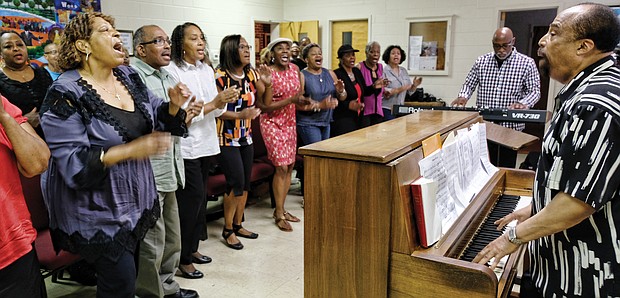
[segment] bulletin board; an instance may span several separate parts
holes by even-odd
[[[410,75],[449,75],[452,23],[453,16],[445,17],[423,18],[408,19],[407,23],[408,41],[408,47],[406,67]]]

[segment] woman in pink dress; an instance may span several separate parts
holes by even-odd
[[[260,126],[270,161],[275,165],[276,169],[272,185],[274,193],[276,206],[273,216],[276,224],[280,230],[289,232],[293,230],[289,222],[299,222],[300,219],[289,213],[283,208],[290,185],[293,168],[295,160],[297,142],[295,109],[295,105],[304,105],[306,101],[301,94],[303,78],[297,66],[289,62],[291,56],[290,52],[291,40],[284,38],[278,38],[267,45],[272,57],[270,65],[272,72],[272,85],[264,86],[272,89],[273,98],[265,97],[259,104],[259,108],[264,112],[260,116]]]

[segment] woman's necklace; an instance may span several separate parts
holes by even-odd
[[[320,68],[317,70],[312,70],[312,72],[310,68],[308,68],[308,72],[309,72],[314,75],[318,77],[319,78],[319,82],[321,83],[323,82],[322,73],[322,69]]]
[[[242,71],[242,75],[237,75],[231,71],[229,71],[229,72],[232,77],[238,79],[236,80],[241,80],[245,78],[245,72]]]
[[[19,70],[15,69],[12,68],[7,65],[5,65],[4,68],[10,70],[13,74],[21,76],[24,81],[28,81],[27,80],[23,72],[26,68],[25,67]]]
[[[353,74],[352,68],[350,72],[348,71],[347,70],[347,74],[351,82],[355,82],[356,81],[355,76],[354,72]]]
[[[95,80],[93,76],[89,73],[88,75],[89,75],[95,84],[103,89],[104,91],[113,96],[119,101],[121,101],[120,95],[119,95],[117,91],[116,84],[113,84],[114,88],[114,93],[113,93],[107,89]]]

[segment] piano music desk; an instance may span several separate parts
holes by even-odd
[[[517,156],[519,150],[536,142],[539,138],[535,136],[498,125],[491,122],[485,121],[487,134],[489,154],[492,163],[499,167],[504,167],[515,168]]]
[[[420,250],[414,222],[409,183],[419,176],[418,161],[422,158],[421,141],[438,132],[444,139],[448,132],[482,122],[477,112],[429,111],[429,113],[416,113],[300,148],[300,154],[304,154],[305,182],[304,274],[304,297],[452,297],[456,295],[467,297],[496,297],[499,281],[488,267],[454,259],[435,253],[415,253]],[[493,178],[509,186],[514,179]],[[522,177],[503,170],[501,177]],[[459,218],[459,222],[472,222],[476,220]],[[489,204],[480,199],[480,206]],[[518,183],[517,189],[521,189],[524,183]],[[455,238],[449,235],[443,241]],[[447,244],[443,248],[453,247]]]

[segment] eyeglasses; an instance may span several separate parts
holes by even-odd
[[[53,51],[45,52],[43,53],[49,55],[51,54],[52,55],[58,54],[58,50],[51,50]]]
[[[166,42],[169,45],[171,45],[171,40],[168,38],[164,39],[163,37],[159,37],[149,41],[140,43],[140,45],[154,44],[159,47],[164,46]]]
[[[513,42],[509,42],[511,43],[501,44],[499,44],[493,43],[493,48],[496,50],[503,49],[507,49],[513,46]]]
[[[252,50],[252,46],[250,45],[245,45],[243,44],[239,46],[239,50],[243,51],[247,50],[251,51]]]

